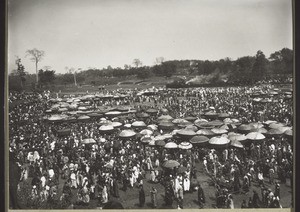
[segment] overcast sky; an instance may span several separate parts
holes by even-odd
[[[15,56],[20,56],[27,72],[35,73],[35,64],[25,57],[25,50],[35,48],[45,51],[45,56],[38,67],[50,66],[58,73],[65,73],[65,66],[85,69],[89,67],[96,68],[101,68],[109,66],[116,67],[122,67],[126,64],[132,65],[133,59],[139,58],[144,65],[153,65],[156,57],[163,56],[166,60],[183,59],[217,60],[228,57],[234,60],[240,57],[249,55],[254,56],[258,50],[262,50],[267,57],[273,52],[286,47],[292,49],[292,6],[290,0],[148,0],[13,0],[8,0],[8,39],[9,71],[15,68]]]

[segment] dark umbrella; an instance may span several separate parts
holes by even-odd
[[[243,144],[240,143],[242,142],[236,141],[232,141],[231,140],[230,145],[237,148],[244,148]]]
[[[193,137],[190,141],[193,145],[197,145],[199,146],[207,144],[209,140],[209,138],[205,136],[201,136],[197,135]]]
[[[155,143],[156,146],[158,146],[162,147],[166,145],[165,141],[163,140],[156,140]]]
[[[136,113],[136,116],[139,118],[148,118],[150,115],[147,113],[142,112],[140,113]]]
[[[185,117],[184,119],[190,122],[193,122],[198,118],[193,116],[187,116],[189,117]]]
[[[158,110],[154,109],[149,109],[145,111],[146,113],[153,114],[157,114],[158,112]]]
[[[174,129],[175,125],[171,122],[161,122],[158,124],[158,128],[160,129],[167,130]]]
[[[180,166],[180,163],[174,160],[169,160],[165,162],[164,162],[162,166],[166,168],[171,168],[172,170],[175,166],[176,167]]]

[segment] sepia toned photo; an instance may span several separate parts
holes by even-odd
[[[293,2],[286,0],[189,0],[154,0],[148,1],[126,0],[7,0],[7,133],[8,209],[40,210],[65,209],[95,210],[110,209],[142,210],[151,209],[267,209],[273,208],[289,209],[294,207],[294,93],[293,6]]]

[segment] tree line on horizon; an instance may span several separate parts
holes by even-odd
[[[162,57],[156,58],[156,64],[152,66],[143,66],[139,59],[134,59],[131,65],[124,65],[124,68],[113,68],[110,66],[102,69],[92,68],[85,70],[77,69],[70,67],[64,67],[67,73],[59,74],[49,66],[38,69],[38,65],[45,55],[44,51],[34,49],[26,51],[26,55],[35,63],[36,69],[36,74],[31,74],[27,73],[20,58],[16,58],[16,68],[9,75],[9,89],[21,91],[27,87],[36,88],[48,88],[52,86],[61,85],[67,86],[70,85],[80,85],[87,84],[95,86],[117,82],[111,79],[133,79],[146,80],[152,77],[164,77],[169,78],[173,76],[206,76],[215,73],[224,74],[228,76],[228,80],[232,83],[246,79],[260,79],[266,76],[273,77],[280,75],[291,75],[293,72],[293,50],[286,48],[273,52],[267,59],[264,53],[260,50],[253,56],[244,56],[234,60],[227,58],[213,61],[207,60],[173,60],[167,61]]]

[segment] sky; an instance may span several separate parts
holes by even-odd
[[[135,58],[140,59],[144,65],[153,66],[156,58],[163,57],[167,60],[183,60],[187,59],[208,60],[217,60],[228,57],[234,60],[240,57],[249,55],[254,56],[259,49],[268,57],[273,52],[286,48],[293,49],[293,38],[292,1],[286,0],[153,0],[25,0],[8,0],[8,72],[16,68],[15,61],[16,57],[20,57],[27,73],[35,73],[35,65],[26,54],[26,50],[36,48],[45,52],[45,56],[39,64],[39,68],[49,66],[58,73],[67,73],[65,67],[74,67],[75,69],[104,68],[110,65],[114,68],[119,67],[123,68],[125,64],[131,65]]]

